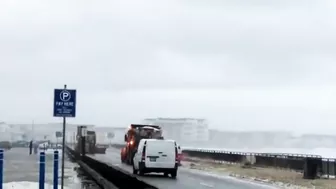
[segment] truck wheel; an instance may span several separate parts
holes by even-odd
[[[138,174],[138,170],[135,169],[135,168],[133,163],[133,174]]]

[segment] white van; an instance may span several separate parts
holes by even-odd
[[[176,143],[174,140],[149,139],[148,139],[141,139],[139,143],[138,149],[135,154],[133,160],[133,174],[137,174],[144,175],[145,173],[149,173],[153,172],[158,173],[164,173],[165,176],[171,175],[172,178],[176,178],[177,174],[178,166],[178,151]]]

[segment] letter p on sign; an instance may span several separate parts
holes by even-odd
[[[64,102],[66,102],[70,100],[71,99],[71,95],[69,91],[65,90],[63,90],[60,94],[60,99]]]

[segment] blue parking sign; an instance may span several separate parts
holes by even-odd
[[[76,90],[62,89],[55,89],[54,92],[54,111],[53,116],[56,117],[75,117],[76,115]]]

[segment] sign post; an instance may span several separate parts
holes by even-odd
[[[53,116],[56,117],[63,117],[63,129],[62,133],[63,137],[62,144],[62,164],[61,185],[61,189],[65,188],[64,187],[64,164],[65,144],[65,140],[66,134],[65,136],[66,126],[66,117],[75,117],[76,115],[76,90],[71,90],[67,89],[67,85],[64,85],[64,89],[55,89],[54,91],[54,95]]]

